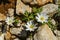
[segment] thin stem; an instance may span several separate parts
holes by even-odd
[[[31,32],[30,39],[31,40],[33,40],[33,37]]]

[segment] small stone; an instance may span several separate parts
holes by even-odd
[[[27,38],[27,40],[32,40],[32,38]]]
[[[0,14],[0,21],[5,21],[6,17],[7,16],[1,13]]]
[[[54,34],[55,33],[57,38],[59,39],[57,40],[60,40],[60,31],[58,30],[54,30]]]
[[[38,5],[43,5],[49,2],[53,2],[53,0],[36,0]]]
[[[53,25],[56,25],[56,22],[53,18],[51,21]]]
[[[21,23],[18,23],[17,26],[21,26]]]
[[[29,3],[33,1],[34,0],[21,0],[25,3]]]
[[[7,40],[11,40],[11,36],[10,32],[6,31],[8,32],[5,34],[5,39]]]
[[[13,16],[14,14],[14,9],[10,8],[8,10],[8,14],[9,16]]]
[[[16,36],[12,35],[11,37],[12,39],[16,38]]]
[[[2,25],[1,21],[0,24],[1,25]]]
[[[54,32],[59,38],[60,36],[60,31],[58,30],[54,30]]]
[[[21,3],[21,0],[17,0],[16,11],[16,12],[19,16],[20,13],[24,14],[26,12],[24,11],[31,12],[32,10],[32,9],[29,5],[25,5],[22,1]]]
[[[29,4],[34,5],[38,3],[36,2],[38,1],[34,0]]]
[[[13,40],[21,40],[17,38],[16,38]]]
[[[20,33],[20,29],[18,28],[13,28],[9,31],[13,34],[17,34]]]
[[[22,27],[18,28],[11,28],[10,30],[11,34],[15,34],[16,35],[20,34],[23,29]]]

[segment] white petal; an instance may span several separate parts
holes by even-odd
[[[35,30],[37,27],[34,27]]]
[[[30,25],[28,22],[27,25]]]
[[[26,28],[30,27],[28,26],[30,25],[25,25]]]
[[[40,15],[38,12],[37,16],[39,17]]]
[[[39,17],[36,17],[37,20]]]
[[[28,30],[30,29],[25,29]]]

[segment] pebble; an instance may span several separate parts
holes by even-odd
[[[33,1],[34,0],[21,0],[25,3],[29,3]]]

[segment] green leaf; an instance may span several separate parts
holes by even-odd
[[[27,17],[29,16],[29,13],[27,11],[23,14]]]
[[[20,22],[19,21],[18,19],[15,19],[15,22],[16,24]]]
[[[41,12],[42,11],[42,7],[40,7],[39,9],[38,7],[38,12]]]
[[[29,19],[26,17],[21,18],[22,21],[27,21]]]
[[[32,9],[34,13],[37,13],[37,9],[38,8],[34,7]]]
[[[34,20],[36,15],[38,14],[36,13],[40,13],[42,11],[42,7],[39,8],[33,7],[33,10],[32,11],[34,12],[30,13],[26,11],[21,19],[23,21],[25,21]]]
[[[33,7],[33,12],[36,13],[40,13],[42,11],[42,7],[39,8]]]
[[[33,13],[32,15],[31,13],[29,16],[30,19],[33,19],[34,17]]]
[[[53,32],[56,28],[56,25],[53,25],[52,21],[51,23],[51,19],[49,19],[47,25],[48,23],[48,25],[51,29]]]

